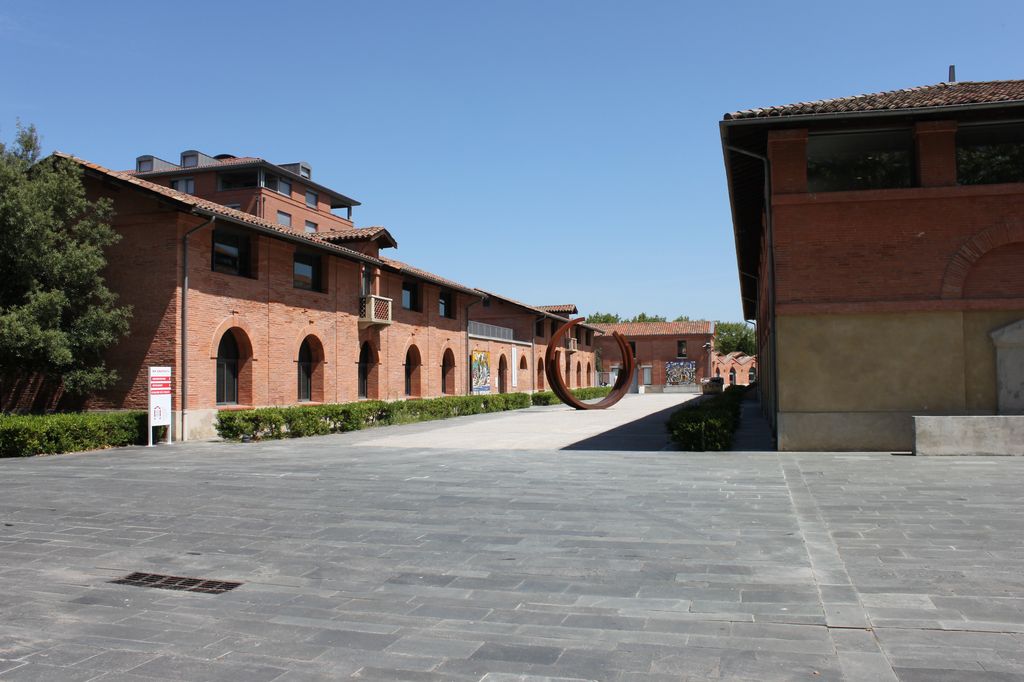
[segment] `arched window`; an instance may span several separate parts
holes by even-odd
[[[451,349],[447,349],[443,355],[441,367],[441,392],[444,394],[451,394],[455,392],[455,362],[454,355]]]
[[[521,357],[519,367],[520,370],[527,370],[528,368],[527,361],[525,355]]]
[[[735,368],[730,368],[729,375],[729,384],[733,386],[736,382],[736,373]]]
[[[216,370],[216,404],[221,405],[233,405],[238,404],[238,383],[240,354],[237,342],[229,329],[222,337],[218,347]]]
[[[358,397],[363,399],[371,397],[371,388],[371,375],[374,369],[374,354],[369,342],[364,342],[361,347],[358,363]],[[374,389],[372,397],[376,397]]]
[[[544,361],[542,358],[538,358],[537,363],[537,367],[536,372],[537,374],[536,385],[537,390],[544,390],[545,384],[545,378]]]
[[[297,365],[298,369],[298,400],[301,402],[311,401],[313,392],[313,378],[314,356],[308,339],[304,339],[299,349]]]
[[[715,371],[715,376],[720,378],[721,374],[720,368],[716,368]]]
[[[591,363],[588,361],[586,368],[586,381],[585,386],[592,386],[592,376],[593,376]]]
[[[421,358],[418,349],[415,345],[411,345],[408,350],[405,361],[405,395],[412,397],[421,395],[420,378],[420,374]]]
[[[566,357],[564,375],[565,382],[568,388],[572,386],[571,381],[572,368],[571,357]]]
[[[748,373],[748,383],[752,384],[756,382],[756,372],[754,368],[751,368]]]
[[[498,372],[498,387],[499,393],[506,393],[507,391],[508,362],[503,354],[500,358]]]
[[[583,385],[582,380],[582,367],[581,363],[577,360],[576,367],[576,386],[579,387]]]

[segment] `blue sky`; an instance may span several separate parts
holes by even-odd
[[[1010,2],[704,3],[586,0],[282,2],[95,2],[33,3],[0,0],[0,137],[11,139],[16,119],[38,125],[46,150],[64,150],[114,168],[131,168],[137,155],[148,153],[174,160],[182,149],[260,156],[274,162],[310,161],[316,180],[364,203],[354,213],[358,225],[386,225],[400,242],[393,256],[450,278],[536,304],[575,302],[583,312],[653,313],[733,320],[741,318],[729,209],[718,129],[723,113],[745,108],[930,84],[945,80],[948,65],[955,62],[959,81],[1024,78],[1020,33],[1024,4]]]

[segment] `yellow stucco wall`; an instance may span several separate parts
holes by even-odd
[[[913,443],[912,416],[932,414],[994,414],[996,407],[995,351],[988,332],[1024,317],[1024,311],[994,312],[936,312],[865,314],[791,315],[777,317],[779,396],[778,449],[784,450],[909,450]]]

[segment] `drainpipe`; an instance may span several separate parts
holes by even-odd
[[[467,359],[467,374],[466,378],[467,384],[467,395],[472,395],[472,376],[471,372],[472,368],[471,363],[472,361],[469,338],[469,322],[470,320],[469,309],[473,306],[481,303],[485,299],[481,298],[466,304],[465,309],[466,330],[465,334]]]
[[[186,232],[182,237],[183,259],[181,322],[182,326],[181,339],[181,431],[178,440],[183,441],[187,440],[187,430],[186,426],[188,387],[188,301],[189,279],[189,236],[198,230],[214,224],[217,216],[211,216],[206,221]]]
[[[773,213],[771,203],[771,188],[770,161],[766,156],[738,147],[726,144],[726,149],[761,161],[764,169],[764,201],[766,221],[766,234],[768,246],[768,268],[769,272],[768,293],[768,311],[770,332],[769,337],[770,367],[771,372],[770,385],[770,391],[772,398],[772,424],[777,433],[778,424],[779,402],[777,369],[778,365],[777,358],[776,290],[773,219]]]

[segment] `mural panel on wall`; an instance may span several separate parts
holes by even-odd
[[[666,380],[666,385],[694,384],[696,380],[696,360],[679,360],[677,361],[668,361],[665,366]]]
[[[472,393],[489,393],[491,381],[490,374],[489,351],[485,351],[473,350],[471,356],[471,367]]]

